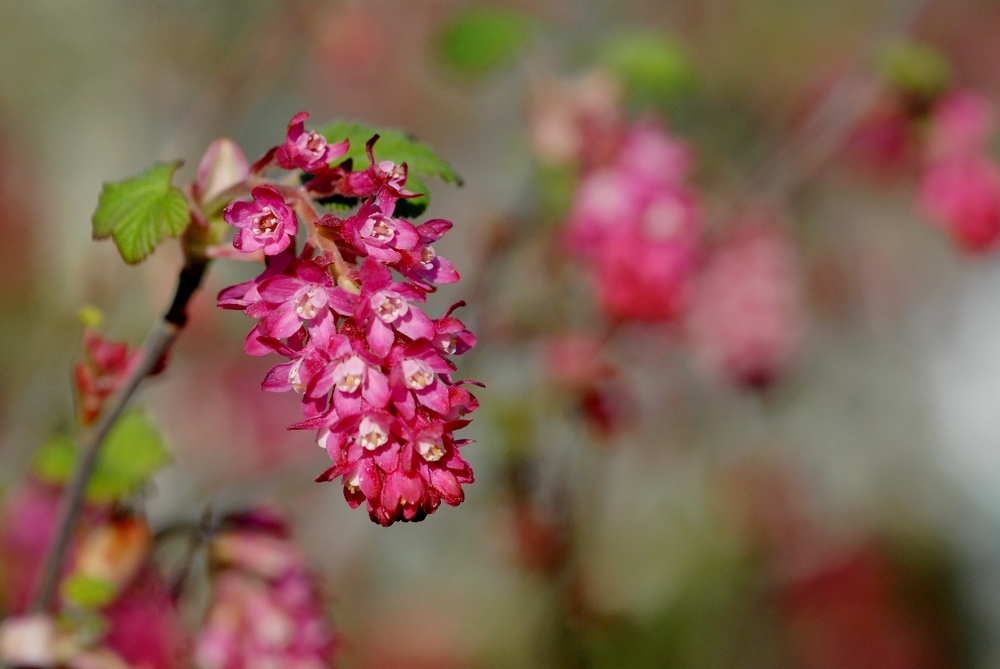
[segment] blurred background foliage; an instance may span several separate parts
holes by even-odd
[[[571,172],[533,157],[529,122],[542,96],[599,69],[620,83],[629,117],[656,119],[693,146],[708,228],[717,227],[737,194],[766,192],[775,174],[761,169],[844,74],[880,75],[903,90],[930,91],[955,81],[1000,101],[1000,4],[994,0],[931,0],[901,32],[886,34],[902,4],[885,0],[542,0],[486,4],[454,0],[149,0],[42,0],[0,3],[0,486],[14,490],[44,443],[53,468],[66,465],[51,435],[69,433],[74,416],[68,371],[80,345],[79,307],[94,304],[107,314],[106,333],[136,344],[168,300],[181,253],[167,244],[140,267],[125,267],[109,242],[92,243],[89,219],[104,181],[124,179],[156,160],[186,159],[181,175],[189,180],[207,143],[220,134],[234,138],[252,159],[279,141],[288,117],[306,108],[318,126],[333,118],[401,128],[433,147],[463,175],[463,188],[429,179],[434,215],[456,222],[439,252],[454,260],[464,280],[431,297],[435,314],[461,298],[470,303],[463,317],[480,338],[459,374],[484,380],[479,419],[466,431],[479,442],[464,451],[478,473],[465,505],[443,509],[422,523],[382,529],[345,505],[339,487],[311,483],[328,459],[305,433],[284,430],[296,420],[296,398],[263,394],[258,387],[271,362],[242,354],[247,317],[215,309],[213,296],[223,287],[252,276],[253,268],[217,262],[167,369],[144,390],[143,403],[165,437],[175,463],[155,477],[142,504],[155,528],[269,499],[291,516],[298,543],[324,580],[333,617],[345,639],[344,667],[988,667],[1000,662],[1000,277],[995,258],[965,258],[914,212],[912,178],[835,165],[783,202],[802,260],[808,319],[805,353],[793,376],[762,395],[718,386],[697,373],[669,328],[630,326],[598,333],[599,321],[582,275],[560,258],[553,240],[577,181]],[[585,421],[586,406],[551,377],[544,354],[553,339],[574,330],[602,336],[618,375],[621,429],[605,435]]]

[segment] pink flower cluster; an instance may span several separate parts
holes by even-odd
[[[576,192],[564,237],[567,248],[585,263],[599,302],[609,316],[618,320],[667,321],[675,318],[686,305],[689,280],[696,266],[701,215],[694,193],[686,184],[692,160],[688,148],[652,125],[638,125],[626,132],[617,156],[611,165],[591,173],[585,178]]]
[[[108,397],[116,391],[132,370],[138,361],[137,351],[129,351],[128,343],[106,340],[94,327],[86,327],[83,334],[84,360],[74,366],[74,379],[77,392],[81,424],[88,425],[94,422]]]
[[[271,150],[250,171],[261,175],[274,164],[306,172],[303,185],[295,188],[262,181],[251,191],[252,201],[231,202],[223,218],[239,229],[233,245],[242,252],[263,254],[267,267],[259,277],[220,292],[219,307],[243,310],[258,321],[244,343],[246,352],[254,356],[275,352],[289,359],[269,371],[262,388],[276,392],[292,390],[301,394],[305,419],[292,428],[319,430],[318,440],[335,463],[316,480],[342,479],[346,500],[355,508],[365,501],[371,520],[387,526],[398,520],[417,521],[436,510],[442,501],[454,506],[464,500],[463,484],[473,482],[473,471],[458,451],[468,440],[455,439],[452,433],[470,422],[462,418],[479,405],[463,382],[450,379],[455,367],[448,356],[462,354],[475,345],[475,337],[452,313],[459,303],[439,319],[431,319],[420,306],[436,285],[456,282],[460,278],[451,262],[437,254],[433,246],[453,225],[439,218],[416,225],[393,215],[397,200],[415,195],[404,190],[407,166],[373,159],[375,136],[368,144],[369,167],[353,172],[349,161],[333,167],[328,163],[346,152],[346,143],[329,146],[321,135],[303,130],[304,113],[292,119],[284,145]],[[360,199],[356,213],[345,218],[318,214],[313,201],[332,196]],[[308,226],[302,252],[295,252],[300,219]]]
[[[987,252],[996,248],[1000,237],[1000,165],[989,155],[988,146],[996,127],[995,112],[990,103],[977,94],[969,91],[959,90],[946,95],[932,108],[925,148],[926,165],[919,187],[918,200],[926,215],[952,236],[960,248],[973,253]]]
[[[302,555],[288,540],[281,528],[241,527],[221,533],[213,539],[210,550],[213,565],[216,569],[207,620],[196,641],[194,656],[195,666],[201,669],[243,669],[253,667],[286,667],[290,669],[319,669],[332,666],[337,652],[337,639],[322,610],[322,603],[305,568]]]
[[[691,307],[685,319],[686,332],[696,360],[710,376],[731,381],[738,386],[762,389],[789,371],[797,360],[804,329],[802,280],[793,243],[774,225],[758,221],[738,223],[715,249],[695,282]]]

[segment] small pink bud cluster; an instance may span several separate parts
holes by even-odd
[[[74,379],[76,387],[81,424],[90,425],[98,416],[106,399],[122,384],[138,360],[137,351],[129,352],[127,343],[110,341],[102,337],[96,329],[89,327],[84,329],[83,339],[84,359],[74,366]]]
[[[686,317],[686,329],[695,358],[710,376],[749,388],[764,388],[789,371],[797,360],[804,329],[804,314],[800,272],[793,243],[774,225],[755,221],[737,225],[711,255],[695,282],[690,309]]]
[[[686,183],[692,160],[688,147],[651,125],[637,125],[626,133],[616,159],[611,165],[589,174],[577,189],[563,240],[571,252],[585,262],[599,302],[609,316],[618,320],[665,321],[674,319],[685,307],[689,280],[696,265],[701,214],[695,195]]]
[[[291,669],[317,669],[333,666],[338,646],[337,640],[322,610],[322,604],[311,578],[305,569],[302,555],[288,540],[282,530],[243,527],[221,533],[212,540],[210,552],[215,574],[207,620],[196,641],[194,658],[197,669],[248,669],[254,667],[281,667]]]
[[[946,95],[932,108],[925,150],[926,166],[919,186],[918,201],[925,214],[949,234],[960,248],[971,253],[983,253],[995,249],[1000,239],[1000,165],[989,155],[988,145],[996,126],[995,112],[990,103],[977,94],[969,91],[959,90]]]
[[[433,246],[453,225],[440,218],[416,225],[393,215],[398,199],[415,196],[403,189],[408,167],[374,159],[375,136],[368,144],[369,167],[353,172],[349,160],[332,168],[328,162],[346,152],[346,143],[329,146],[321,135],[303,130],[304,113],[292,119],[285,144],[272,150],[250,169],[260,175],[273,164],[306,172],[303,185],[295,188],[262,181],[252,191],[252,202],[232,202],[224,212],[225,220],[239,229],[233,245],[242,252],[263,254],[267,267],[258,278],[223,290],[218,299],[221,308],[240,309],[259,321],[245,341],[245,351],[253,356],[275,352],[289,359],[269,371],[262,388],[276,392],[292,390],[301,394],[305,419],[292,428],[319,430],[318,440],[335,463],[316,480],[329,481],[341,476],[346,500],[355,508],[365,501],[371,520],[387,526],[398,520],[415,521],[436,510],[442,501],[454,506],[464,500],[463,484],[473,482],[473,471],[457,450],[468,441],[455,439],[452,433],[470,422],[461,418],[478,407],[477,401],[462,382],[450,379],[455,367],[448,356],[461,354],[473,347],[476,339],[452,313],[459,303],[440,319],[431,319],[419,306],[438,284],[454,283],[460,278],[451,262],[437,254]],[[361,199],[357,212],[346,218],[317,213],[313,202],[331,196]],[[299,219],[307,223],[307,239],[301,252],[295,252]]]

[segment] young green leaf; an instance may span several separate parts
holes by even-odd
[[[100,608],[110,603],[118,593],[118,589],[114,585],[91,576],[76,574],[64,581],[61,587],[63,598],[77,607],[83,609],[93,609]]]
[[[617,33],[605,40],[599,49],[598,60],[617,74],[624,82],[631,97],[640,100],[662,101],[687,92],[693,88],[695,81],[694,69],[682,47],[664,35],[644,30],[633,30]]]
[[[884,45],[879,52],[878,67],[881,74],[889,83],[901,90],[929,98],[940,93],[949,86],[952,74],[950,64],[943,54],[931,47],[920,43],[907,41],[895,41]]]
[[[436,155],[432,150],[401,130],[389,128],[377,128],[363,124],[343,121],[333,123],[319,132],[330,142],[339,142],[346,138],[350,140],[350,147],[348,152],[338,160],[353,159],[355,166],[361,168],[367,165],[366,144],[376,133],[380,136],[374,147],[375,160],[390,160],[398,164],[406,163],[409,171],[421,176],[437,178],[461,185],[462,179],[448,163]]]
[[[130,264],[137,264],[146,258],[167,237],[177,237],[184,231],[190,221],[190,213],[186,199],[180,190],[172,186],[172,176],[182,161],[158,164],[138,176],[116,183],[105,183],[99,198],[98,206],[92,218],[94,239],[112,237],[123,259]]]
[[[86,500],[95,503],[105,503],[123,498],[138,488],[156,471],[170,462],[171,457],[158,430],[151,424],[141,410],[131,410],[123,415],[115,425],[102,447],[94,473],[86,491]],[[35,474],[49,483],[63,484],[71,477],[77,458],[77,445],[72,438],[61,436],[45,442],[36,457],[34,467]]]
[[[443,27],[437,38],[437,50],[440,60],[446,65],[464,75],[483,75],[502,67],[513,60],[529,41],[534,27],[531,18],[518,11],[498,7],[494,8],[473,8],[464,10]]]

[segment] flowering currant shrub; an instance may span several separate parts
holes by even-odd
[[[262,384],[265,391],[301,393],[304,420],[292,428],[317,430],[319,442],[334,463],[317,481],[341,480],[348,503],[355,508],[364,502],[372,520],[386,526],[396,521],[416,521],[435,511],[442,501],[454,507],[465,499],[462,485],[473,481],[473,472],[458,450],[469,441],[455,438],[454,432],[470,422],[463,417],[477,408],[478,402],[465,386],[477,382],[452,380],[455,365],[450,358],[474,347],[476,338],[453,313],[461,302],[434,320],[420,306],[437,285],[454,283],[460,278],[451,261],[437,254],[433,245],[453,226],[448,220],[432,219],[416,226],[398,213],[421,194],[407,190],[408,165],[377,159],[379,135],[371,137],[365,146],[369,165],[354,170],[351,158],[335,164],[348,151],[348,140],[331,145],[320,133],[304,130],[305,112],[290,122],[285,142],[248,169],[251,200],[231,202],[224,210],[224,221],[237,228],[234,248],[263,260],[266,268],[257,278],[225,289],[219,294],[219,307],[242,310],[257,321],[243,346],[249,355],[279,354],[289,360],[273,367]],[[298,186],[264,178],[272,167],[298,172]],[[342,217],[322,210],[328,202],[359,203],[356,212]],[[297,245],[300,222],[305,227],[304,244]]]

